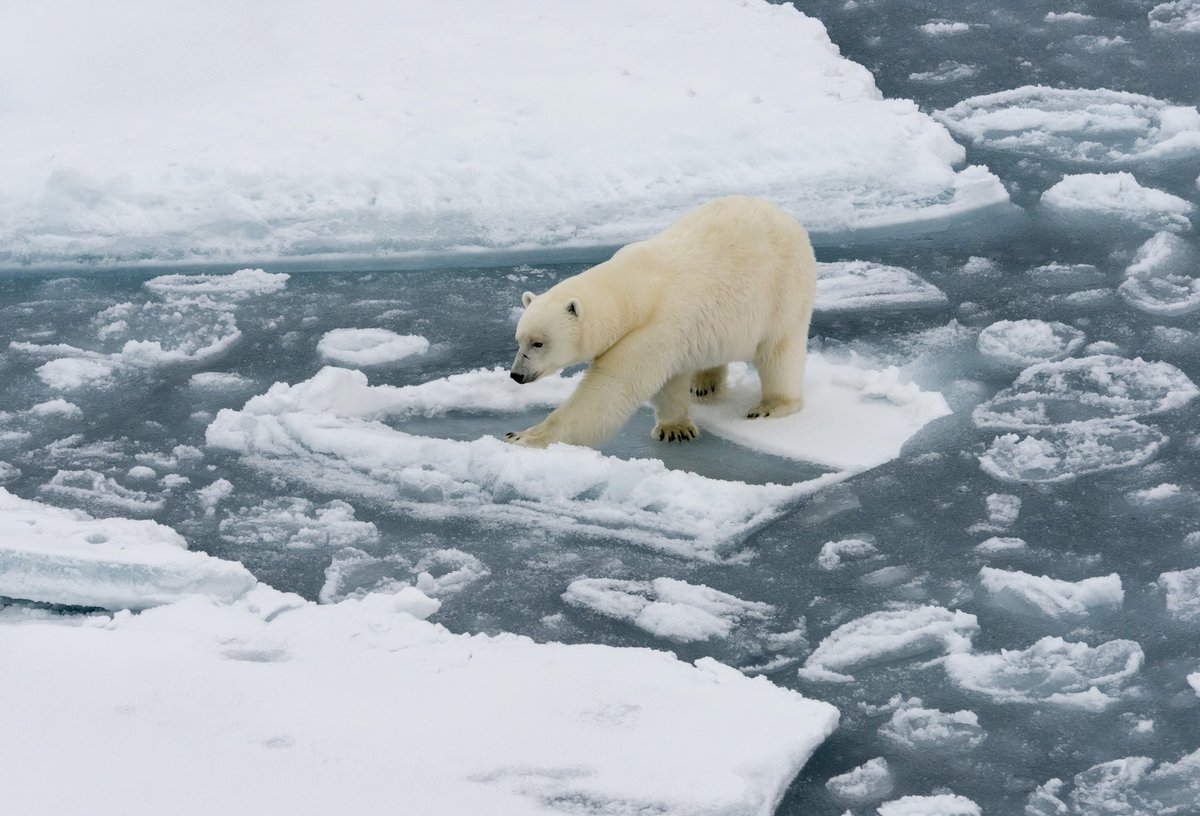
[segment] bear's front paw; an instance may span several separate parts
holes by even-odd
[[[745,416],[749,419],[775,417],[777,418],[787,416],[801,411],[805,405],[802,397],[789,400],[779,399],[765,399],[756,406]]]
[[[538,448],[546,448],[549,443],[533,432],[533,428],[528,430],[519,432],[509,432],[505,434],[505,441],[511,444],[527,447]]]
[[[699,436],[699,430],[694,423],[687,421],[682,423],[664,424],[657,424],[650,435],[660,441],[679,442],[692,440]]]

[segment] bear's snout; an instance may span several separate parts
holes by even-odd
[[[520,384],[527,382],[527,378],[525,374],[519,373],[517,371],[513,371],[509,374],[513,380]]]

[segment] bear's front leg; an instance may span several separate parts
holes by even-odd
[[[524,431],[516,432],[509,432],[505,434],[505,441],[511,444],[527,447],[538,448],[545,448],[554,441],[540,424]]]
[[[689,411],[693,373],[689,372],[670,378],[652,399],[656,415],[656,424],[650,436],[661,441],[687,441],[699,437],[699,430],[690,418]]]

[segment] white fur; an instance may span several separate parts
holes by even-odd
[[[542,422],[526,431],[507,435],[510,442],[539,448],[555,442],[596,446],[621,428],[645,400],[652,400],[656,413],[655,437],[672,440],[692,439],[698,433],[688,414],[692,393],[701,398],[718,392],[725,382],[725,363],[752,360],[764,387],[761,401],[749,417],[784,416],[803,408],[803,381],[808,332],[816,286],[816,262],[805,229],[781,208],[760,199],[737,196],[715,200],[690,212],[657,236],[622,248],[608,261],[559,283],[541,295],[524,294],[525,311],[517,326],[518,351],[512,377],[526,383],[574,363],[592,362],[576,392]]]

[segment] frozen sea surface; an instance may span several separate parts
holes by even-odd
[[[298,752],[362,752],[332,808],[384,795],[397,769],[376,756],[456,756],[470,743],[470,781],[436,775],[469,809],[480,801],[574,813],[771,812],[787,815],[1195,814],[1200,723],[1200,399],[1200,245],[1196,233],[1200,43],[1194,3],[925,4],[819,1],[804,7],[888,97],[912,98],[962,139],[966,165],[986,165],[1027,215],[996,230],[963,227],[951,241],[885,240],[867,227],[884,210],[904,219],[956,199],[879,199],[851,224],[861,190],[840,177],[794,193],[801,204],[834,199],[842,235],[824,234],[809,411],[775,424],[743,423],[734,408],[754,386],[754,371],[739,368],[729,400],[696,412],[704,435],[686,447],[651,442],[647,409],[601,451],[512,451],[495,438],[536,421],[574,387],[573,373],[521,389],[504,375],[521,291],[540,290],[584,267],[540,257],[441,258],[401,269],[340,258],[333,272],[314,262],[135,271],[119,264],[0,276],[0,564],[5,663],[30,669],[0,688],[18,727],[42,740],[0,746],[0,779],[11,796],[67,761],[92,770],[75,789],[92,802],[125,773],[106,734],[124,733],[133,752],[162,737],[160,720],[202,730],[155,755],[156,792],[221,756],[218,778],[292,795],[273,773]],[[311,210],[285,225],[264,216],[296,187],[241,200],[246,175],[173,170],[159,199],[145,196],[151,175],[59,172],[25,223],[52,227],[0,250],[29,261],[57,246],[75,260],[112,240],[151,260],[187,213],[202,215],[196,254],[264,246],[325,253],[337,247],[302,225],[349,207],[336,178],[374,178],[368,165],[319,171]],[[624,240],[701,193],[689,188],[638,200],[648,175],[631,172],[580,205],[577,234],[524,231],[535,219],[412,226],[422,245]],[[820,40],[818,28],[771,10],[731,33],[756,44],[774,70]],[[598,100],[639,82],[683,106],[706,104],[717,83],[641,82],[647,58],[596,79]],[[470,143],[468,121],[458,133],[466,162],[444,178],[453,193],[477,181],[510,192],[494,150]],[[318,104],[387,106],[395,89],[321,89]],[[553,716],[607,744],[642,746],[625,758],[556,736]],[[789,97],[762,96],[759,134],[787,125]],[[842,720],[830,736],[829,710],[723,670],[710,659],[838,708]],[[848,99],[860,100],[866,75],[829,56]],[[507,706],[466,664],[485,664],[520,700]],[[729,12],[712,4],[692,13],[699,44]],[[435,692],[439,673],[453,678],[455,698],[405,696],[403,680]],[[81,738],[77,715],[100,699],[105,727]],[[537,162],[527,187],[481,202],[536,202]],[[159,213],[165,233],[127,231],[138,212]],[[761,178],[798,161],[788,139]],[[221,691],[229,682],[253,689],[256,709]],[[805,74],[779,71],[771,86],[790,93]],[[239,754],[221,755],[220,728],[239,734]],[[370,723],[360,744],[338,737],[353,720]],[[673,650],[680,658],[591,647],[582,644]],[[681,145],[665,142],[646,154],[656,168]],[[676,135],[695,121],[662,104]],[[373,215],[350,231],[374,248]],[[133,616],[94,610],[137,606],[162,605]],[[194,113],[147,122],[181,129]],[[277,158],[305,167],[303,144]],[[429,675],[394,655],[421,653]],[[300,734],[298,710],[321,712]],[[1116,217],[1113,195],[1138,205]],[[176,197],[185,180],[203,200]],[[590,179],[586,157],[566,168]],[[491,761],[518,750],[529,763]],[[545,136],[577,134],[569,120]],[[211,105],[251,105],[253,94]],[[97,693],[109,679],[125,697]],[[928,136],[929,119],[904,120]]]

